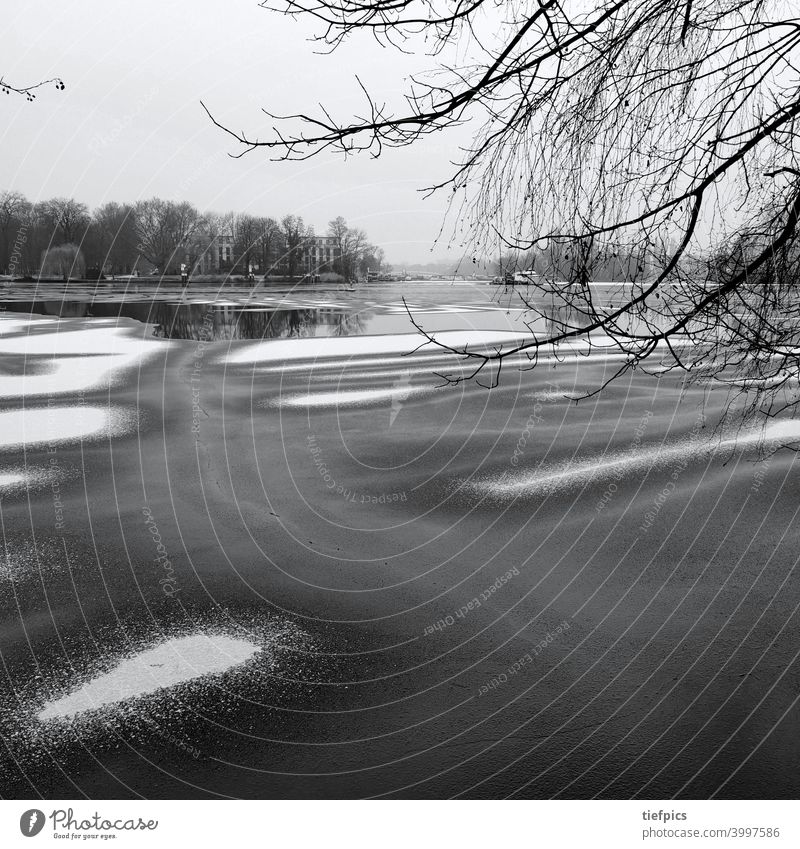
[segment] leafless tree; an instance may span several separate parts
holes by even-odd
[[[258,245],[259,249],[259,263],[262,274],[269,274],[273,266],[275,254],[278,246],[281,240],[281,227],[275,219],[270,217],[260,217],[258,221],[260,236]]]
[[[375,246],[369,246],[364,252],[359,263],[359,269],[362,275],[366,276],[370,272],[376,272],[380,270],[384,264],[385,254],[382,248]]]
[[[375,250],[369,243],[366,233],[361,229],[349,227],[345,219],[340,216],[330,222],[328,228],[328,234],[336,240],[336,250],[337,256],[333,264],[334,270],[348,280],[354,279],[362,261],[367,252]]]
[[[134,211],[139,253],[151,263],[157,267],[162,274],[172,270],[183,261],[189,241],[203,222],[203,218],[194,206],[186,202],[177,203],[156,198],[135,203]]]
[[[297,216],[285,216],[280,225],[275,218],[228,212],[223,214],[201,213],[192,205],[154,198],[134,204],[108,202],[90,213],[86,205],[72,198],[55,198],[33,205],[19,192],[0,189],[0,271],[16,275],[37,273],[43,257],[51,248],[63,243],[77,244],[88,269],[118,274],[130,272],[141,257],[166,274],[186,261],[195,273],[217,263],[208,261],[212,250],[226,272],[237,269],[244,272],[252,261],[265,276],[279,267],[283,274],[290,265],[292,275],[302,266],[308,239],[314,232]],[[381,250],[370,248],[373,253],[369,261],[374,264],[380,261]],[[359,247],[363,241],[360,236],[356,241]],[[217,252],[224,246],[224,256]]]
[[[284,244],[285,254],[283,258],[289,277],[294,277],[301,266],[304,253],[304,245],[307,238],[313,234],[312,230],[306,226],[301,217],[287,214],[281,221],[281,227]]]
[[[263,219],[250,214],[240,214],[235,217],[233,229],[234,239],[234,253],[235,257],[234,268],[238,268],[241,273],[247,274],[254,265],[259,265],[257,261],[260,257],[260,243],[264,234],[262,228]]]
[[[31,203],[21,193],[13,191],[1,191],[0,196],[0,269],[7,269],[14,251],[13,246],[18,239],[27,239],[24,232],[31,209]]]
[[[800,163],[798,157],[800,26],[796,3],[759,0],[519,0],[503,3],[477,0],[265,0],[264,7],[318,22],[317,47],[333,50],[348,38],[367,33],[389,48],[431,55],[431,73],[412,78],[404,103],[392,107],[362,85],[366,106],[362,117],[337,119],[328,110],[271,118],[263,138],[230,129],[211,117],[242,146],[238,155],[261,149],[280,159],[304,159],[328,151],[380,153],[385,146],[400,147],[472,120],[479,128],[452,170],[430,189],[449,193],[452,213],[470,230],[463,251],[484,257],[510,250],[530,261],[545,254],[559,261],[528,288],[523,303],[533,311],[530,333],[519,344],[488,352],[464,349],[457,353],[475,366],[465,373],[497,380],[502,364],[514,359],[534,366],[543,350],[612,346],[621,357],[618,374],[645,364],[702,375],[704,379],[741,382],[756,398],[751,408],[773,413],[798,401],[800,303],[794,290],[798,261],[797,219],[800,214]],[[610,268],[624,255],[626,284],[610,294],[594,286],[599,266]],[[570,321],[539,324],[543,305],[561,304]]]
[[[132,205],[109,202],[94,211],[92,218],[94,239],[91,252],[85,251],[91,262],[96,262],[99,268],[108,267],[112,273],[123,273],[130,272],[136,263],[137,255],[137,237],[134,211]]]
[[[235,217],[233,225],[234,240],[235,265],[245,274],[251,268],[257,267],[262,275],[269,272],[277,246],[282,237],[281,227],[273,218],[255,216],[248,214],[243,214]]]
[[[44,224],[51,229],[51,238],[55,244],[73,243],[79,241],[90,219],[88,207],[84,204],[71,198],[57,197],[36,204],[35,211]]]

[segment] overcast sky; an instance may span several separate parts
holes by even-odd
[[[200,106],[201,98],[222,122],[253,135],[266,135],[271,122],[259,111],[262,106],[277,113],[311,110],[322,101],[333,115],[347,117],[364,105],[353,75],[358,74],[378,98],[397,103],[409,74],[425,66],[425,57],[410,57],[381,48],[364,36],[331,56],[315,55],[306,39],[311,27],[259,8],[255,0],[140,0],[136,3],[110,3],[106,0],[70,0],[62,5],[43,0],[29,0],[5,12],[1,75],[18,86],[51,76],[61,76],[67,90],[44,89],[33,104],[9,95],[0,100],[4,116],[0,146],[0,188],[18,189],[34,201],[61,195],[73,196],[93,207],[110,200],[127,201],[154,196],[191,201],[203,210],[222,212],[232,210],[267,215],[299,214],[322,233],[330,219],[340,214],[385,248],[389,262],[424,261],[448,255],[442,245],[429,254],[444,217],[444,197],[424,200],[418,189],[443,176],[468,133],[440,135],[413,148],[386,152],[380,159],[319,157],[304,163],[271,162],[260,150],[235,161],[236,143],[211,124]]]

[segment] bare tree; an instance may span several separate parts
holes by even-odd
[[[287,215],[281,221],[281,228],[284,241],[285,254],[283,258],[289,277],[294,277],[301,266],[304,254],[305,239],[314,233],[304,223],[302,217]]]
[[[84,204],[71,198],[57,197],[38,203],[35,208],[37,214],[46,226],[50,228],[52,240],[57,244],[78,242],[90,220],[88,207]]]
[[[6,270],[9,266],[11,258],[14,252],[14,243],[18,244],[18,254],[19,250],[18,238],[28,240],[24,232],[32,205],[21,193],[13,191],[1,191],[0,196],[0,269]]]
[[[271,217],[261,217],[245,214],[236,216],[234,223],[236,266],[237,264],[243,273],[247,273],[249,269],[257,266],[262,274],[267,274],[272,264],[272,259],[282,234],[281,226]],[[291,223],[288,230],[292,231]],[[293,233],[288,234],[293,238]]]
[[[191,238],[203,223],[203,218],[194,206],[186,202],[178,203],[156,198],[135,203],[134,211],[139,253],[163,273],[167,273],[183,261]]]
[[[100,270],[107,266],[112,273],[127,273],[133,269],[137,258],[137,238],[134,211],[132,205],[109,202],[95,210],[93,214],[93,246],[96,256],[92,255],[90,261],[96,263]]]
[[[490,352],[458,351],[475,366],[468,374],[490,373],[492,383],[509,357],[534,365],[542,351],[566,345],[612,346],[621,357],[620,374],[656,357],[660,368],[674,368],[720,381],[741,380],[758,395],[753,407],[772,413],[799,400],[792,388],[800,375],[800,304],[795,293],[800,182],[797,141],[800,94],[795,71],[800,54],[800,19],[793,4],[758,0],[604,0],[591,4],[567,0],[516,0],[501,4],[480,0],[276,0],[263,6],[316,21],[321,27],[317,40],[329,50],[363,32],[389,47],[431,54],[431,74],[413,78],[403,106],[393,110],[365,88],[365,117],[337,120],[326,110],[277,118],[265,139],[234,131],[211,118],[242,145],[240,155],[262,148],[283,159],[304,159],[328,150],[380,152],[385,146],[405,146],[474,118],[480,128],[451,172],[430,189],[449,192],[452,210],[471,233],[462,248],[476,255],[512,251],[560,258],[554,269],[537,277],[524,302],[538,314],[537,298],[577,318],[542,332],[534,314],[530,335],[519,344]],[[628,286],[602,299],[590,283],[623,256]],[[738,261],[722,262],[734,240]]]
[[[258,219],[258,224],[260,233],[259,244],[259,262],[261,270],[264,275],[268,274],[273,266],[275,254],[279,243],[281,239],[281,228],[277,221],[270,217],[263,217]]]
[[[338,255],[334,264],[334,270],[346,277],[344,265],[348,264],[345,255],[346,250],[349,230],[346,220],[341,216],[338,217],[329,222],[327,232],[329,236],[335,239],[335,254]]]
[[[328,228],[328,234],[336,240],[336,258],[333,264],[334,270],[349,280],[354,278],[362,260],[368,250],[374,250],[368,241],[366,233],[362,230],[349,227],[343,217],[340,216],[330,222]]]
[[[378,272],[384,264],[384,260],[385,254],[382,248],[370,245],[365,250],[359,262],[359,270],[365,277],[370,272]]]
[[[235,257],[234,268],[238,267],[242,274],[247,274],[254,263],[254,257],[258,257],[258,248],[262,234],[260,220],[255,216],[248,214],[240,214],[235,217],[233,230],[234,238],[234,251]]]

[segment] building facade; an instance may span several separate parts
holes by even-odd
[[[337,238],[330,236],[311,236],[304,241],[303,264],[307,273],[319,273],[337,270],[336,266],[341,256],[341,250]]]
[[[200,246],[192,265],[195,272],[202,274],[210,274],[224,272],[231,269],[234,263],[234,238],[232,234],[218,234]]]
[[[235,268],[235,273],[247,274],[249,269],[243,267],[233,234],[223,233],[215,236],[196,252],[196,258],[191,262],[194,273],[205,274],[224,273]],[[335,271],[342,253],[337,238],[329,236],[309,236],[304,239],[295,254],[294,273],[301,276],[317,274]],[[251,251],[249,263],[255,275],[289,275],[290,263],[289,251],[283,234],[273,234],[269,247],[269,259],[264,254],[258,246]]]

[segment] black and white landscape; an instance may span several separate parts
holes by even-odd
[[[36,1],[10,13],[1,68],[4,120],[0,154],[0,794],[4,799],[451,799],[794,799],[800,783],[800,705],[797,448],[800,444],[800,155],[800,18],[795,4],[740,0],[605,0],[601,2],[276,0],[264,3],[109,6],[90,0],[54,8]]]

